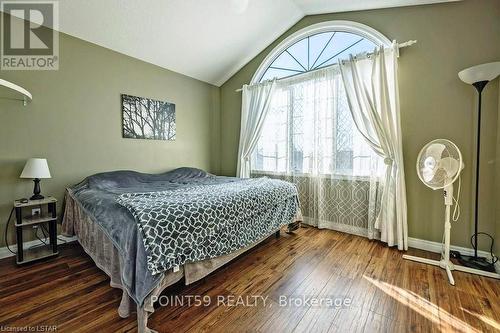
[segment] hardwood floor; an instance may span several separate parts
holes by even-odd
[[[206,278],[190,286],[183,286],[181,282],[164,292],[163,304],[174,295],[199,295],[210,297],[210,303],[205,306],[187,306],[187,298],[177,298],[185,303],[158,307],[149,320],[149,326],[161,332],[411,332],[491,332],[500,331],[500,282],[491,279],[455,272],[456,287],[450,286],[444,271],[434,267],[402,260],[400,251],[386,247],[382,243],[338,232],[301,227],[294,235],[283,234],[279,239],[271,237],[257,247]],[[111,288],[107,276],[99,270],[77,243],[63,246],[59,258],[23,267],[16,267],[12,258],[0,260],[0,328],[26,326],[57,325],[57,332],[136,332],[136,314],[121,320],[116,311],[120,301],[121,291]],[[285,302],[303,302],[307,299],[328,302],[344,301],[343,306],[317,306],[295,303],[284,307]],[[408,253],[433,258],[437,255],[411,249]],[[237,305],[238,296],[243,296],[247,306]],[[256,299],[251,296],[261,296],[266,299]]]

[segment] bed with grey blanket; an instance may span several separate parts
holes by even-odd
[[[112,242],[120,255],[121,281],[132,299],[141,307],[148,294],[160,283],[163,272],[185,264],[225,255],[239,250],[267,237],[282,226],[293,222],[299,208],[297,191],[294,185],[286,182],[264,178],[248,179],[215,176],[198,169],[182,168],[165,173],[153,175],[129,171],[110,172],[93,175],[68,190],[81,208]]]

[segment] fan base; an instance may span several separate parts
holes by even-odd
[[[458,265],[454,265],[451,261],[444,259],[439,260],[435,260],[413,256],[407,255],[403,255],[403,258],[409,260],[413,261],[427,264],[441,267],[441,268],[445,269],[450,283],[452,285],[456,285],[451,271],[459,271],[488,277],[496,279],[500,279],[500,274],[495,273],[468,267]]]

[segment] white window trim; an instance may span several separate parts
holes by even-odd
[[[351,33],[356,34],[367,39],[376,44],[382,46],[390,46],[391,42],[388,38],[378,31],[366,25],[357,22],[341,20],[334,20],[313,24],[298,31],[289,36],[282,41],[270,52],[262,62],[252,78],[251,83],[252,84],[258,83],[269,67],[279,55],[295,43],[309,36],[321,33],[335,31]]]

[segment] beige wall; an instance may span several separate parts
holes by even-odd
[[[418,44],[402,51],[400,61],[400,88],[405,162],[408,181],[409,236],[436,241],[441,241],[443,208],[440,193],[429,190],[420,183],[414,171],[414,164],[419,149],[428,141],[437,137],[449,138],[457,143],[465,156],[466,167],[463,179],[462,218],[453,227],[453,244],[466,246],[474,225],[471,219],[472,167],[474,140],[474,113],[476,100],[473,89],[458,80],[457,73],[460,69],[476,64],[500,59],[500,0],[467,0],[457,3],[311,16],[304,18],[255,58],[223,85],[221,89],[65,35],[61,35],[60,70],[53,72],[24,72],[0,71],[0,77],[22,85],[33,93],[34,101],[26,107],[11,101],[0,100],[0,230],[4,230],[5,222],[13,199],[30,195],[33,182],[18,178],[27,157],[41,156],[48,158],[53,178],[42,182],[42,192],[62,197],[65,187],[95,172],[119,169],[131,169],[148,172],[159,172],[181,166],[194,166],[234,176],[239,130],[241,95],[233,91],[249,81],[263,59],[279,41],[295,31],[314,23],[336,19],[357,21],[371,26],[392,39],[403,41],[417,38]],[[497,135],[499,99],[499,85],[497,80],[488,85],[484,92],[481,200],[481,230],[498,234],[496,251],[500,253],[500,164],[494,154],[500,154],[500,139]],[[175,102],[177,112],[177,138],[176,142],[121,139],[120,92]],[[3,247],[3,231],[0,240]],[[495,175],[497,192],[495,197]]]
[[[405,165],[407,180],[409,236],[440,242],[443,229],[443,209],[442,192],[429,190],[418,180],[414,166],[419,149],[430,140],[440,137],[451,139],[460,147],[465,158],[466,168],[463,175],[462,210],[461,220],[453,225],[452,244],[468,246],[473,224],[471,217],[473,153],[475,126],[474,122],[475,98],[474,89],[460,81],[457,76],[458,71],[471,65],[500,60],[500,0],[468,0],[461,2],[443,4],[310,16],[303,19],[267,48],[224,84],[221,89],[221,173],[234,176],[239,133],[241,94],[233,91],[249,81],[266,55],[285,37],[302,28],[315,23],[331,20],[350,20],[366,24],[376,29],[391,39],[402,41],[413,39],[419,40],[417,44],[401,51],[399,76]],[[482,231],[495,233],[495,217],[494,184],[496,144],[496,130],[498,107],[498,80],[488,85],[484,92],[482,149],[480,226]],[[480,246],[486,249],[486,241]]]
[[[42,193],[62,199],[65,187],[78,182],[88,175],[108,170],[129,169],[146,172],[161,172],[181,166],[191,166],[210,170],[216,168],[217,163],[216,152],[212,143],[218,141],[219,88],[199,81],[62,34],[60,38],[60,69],[56,71],[0,71],[0,77],[23,86],[33,94],[33,102],[24,108],[20,102],[0,100],[0,228],[2,232],[0,247],[4,246],[3,234],[6,220],[14,199],[29,196],[32,191],[32,181],[18,179],[27,157],[47,157],[53,179],[41,180]],[[177,131],[177,141],[163,141],[122,139],[120,93],[153,98],[176,103]],[[12,244],[14,232],[10,230],[9,234]]]
[[[496,235],[495,250],[495,254],[500,257],[500,117],[498,117],[497,130],[497,136],[496,143],[497,141],[496,153],[495,166],[496,170],[495,175],[495,179],[496,189],[493,204],[496,209],[495,224],[496,222],[495,237]],[[500,84],[499,86],[499,90],[498,109],[500,113]]]

